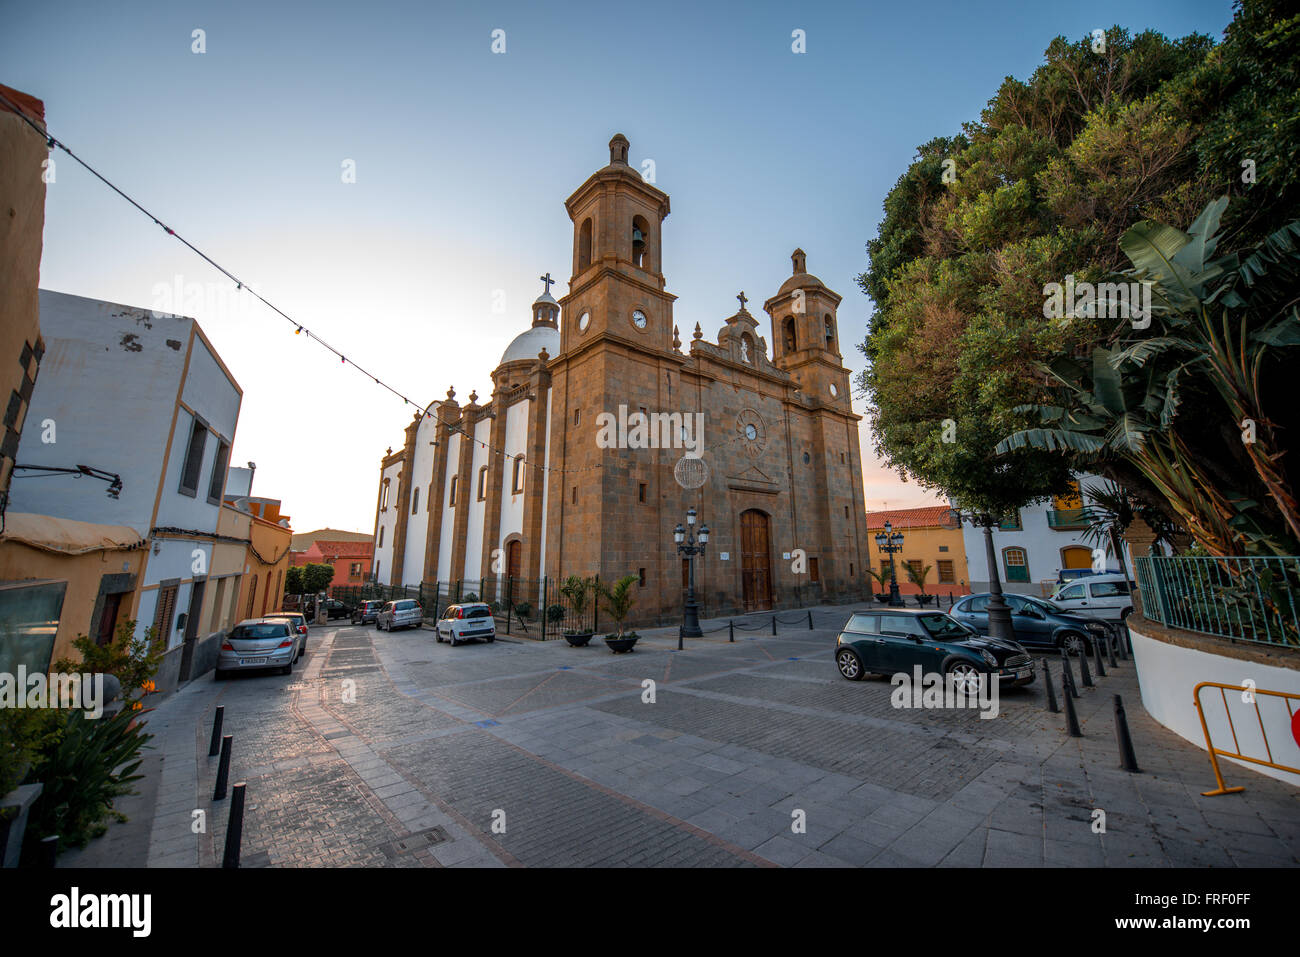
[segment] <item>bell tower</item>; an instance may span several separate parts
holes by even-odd
[[[572,274],[568,293],[562,300],[561,353],[580,351],[606,338],[614,339],[636,350],[663,353],[672,351],[674,297],[666,292],[662,266],[662,224],[669,212],[669,197],[628,164],[629,142],[620,132],[609,141],[610,163],[596,172],[566,200],[566,208],[574,226]]]
[[[848,370],[844,368],[839,347],[837,309],[842,297],[826,287],[821,280],[807,272],[806,253],[797,247],[791,255],[793,271],[774,296],[764,303],[764,310],[770,315],[772,326],[773,364],[793,376],[801,391],[827,405],[850,407]]]

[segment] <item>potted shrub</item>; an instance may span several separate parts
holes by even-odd
[[[631,590],[639,581],[638,575],[628,575],[615,582],[612,589],[601,582],[598,586],[603,599],[603,606],[618,626],[618,634],[606,634],[605,640],[608,647],[615,653],[619,653],[631,651],[639,637],[635,632],[624,632],[623,623],[635,602],[635,593]]]
[[[936,597],[925,592],[925,586],[927,578],[932,566],[926,565],[917,570],[912,564],[904,565],[909,581],[918,586],[919,592],[916,597],[918,605],[928,605]]]
[[[569,606],[568,611],[580,625],[577,629],[566,629],[563,633],[566,640],[571,646],[578,647],[586,646],[594,633],[585,624],[585,614],[594,584],[593,580],[570,574],[560,586],[561,594],[567,599]]]
[[[875,597],[878,602],[883,603],[888,602],[890,596],[888,590],[889,577],[885,574],[874,570],[868,569],[868,574],[872,580],[877,583],[884,592],[876,592]]]

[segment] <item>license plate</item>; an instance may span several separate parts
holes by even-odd
[[[240,665],[263,664],[268,661],[268,657],[256,657],[252,658],[240,658]]]
[[[1027,667],[1015,669],[1015,676],[1018,678],[1028,677],[1031,673],[1031,669]]]

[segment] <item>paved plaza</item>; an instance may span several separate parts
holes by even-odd
[[[1149,719],[1142,707],[1132,660],[1123,662],[1077,700],[1084,737],[1068,737],[1063,716],[1045,710],[1043,682],[1001,695],[999,716],[982,720],[976,710],[909,710],[892,708],[889,680],[845,681],[831,660],[835,635],[852,608],[816,608],[813,623],[780,624],[774,637],[767,616],[743,619],[732,644],[725,628],[677,649],[676,629],[649,631],[631,654],[613,655],[597,637],[589,648],[509,638],[451,648],[425,629],[391,633],[346,624],[313,628],[308,653],[292,676],[250,675],[192,682],[148,716],[155,735],[140,794],[118,805],[132,818],[83,850],[62,855],[59,866],[217,866],[221,860],[229,801],[211,800],[218,760],[207,756],[213,711],[221,703],[233,742],[232,781],[247,781],[242,866],[758,866],[1023,866],[1214,867],[1295,865],[1300,857],[1300,809],[1295,788],[1228,763],[1224,777],[1247,788],[1241,794],[1204,798],[1214,779],[1205,753]],[[1142,774],[1120,771],[1112,716],[1114,693],[1123,695]],[[194,834],[195,809],[206,811],[205,833]]]

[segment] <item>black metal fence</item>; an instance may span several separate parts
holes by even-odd
[[[539,640],[559,639],[567,631],[595,631],[598,626],[599,611],[595,594],[589,592],[585,609],[579,614],[561,590],[561,582],[552,578],[529,579],[503,576],[499,578],[427,583],[397,586],[369,583],[358,586],[334,586],[332,596],[353,607],[365,600],[389,601],[407,599],[419,600],[426,620],[436,621],[449,605],[470,602],[486,602],[491,608],[503,633]]]

